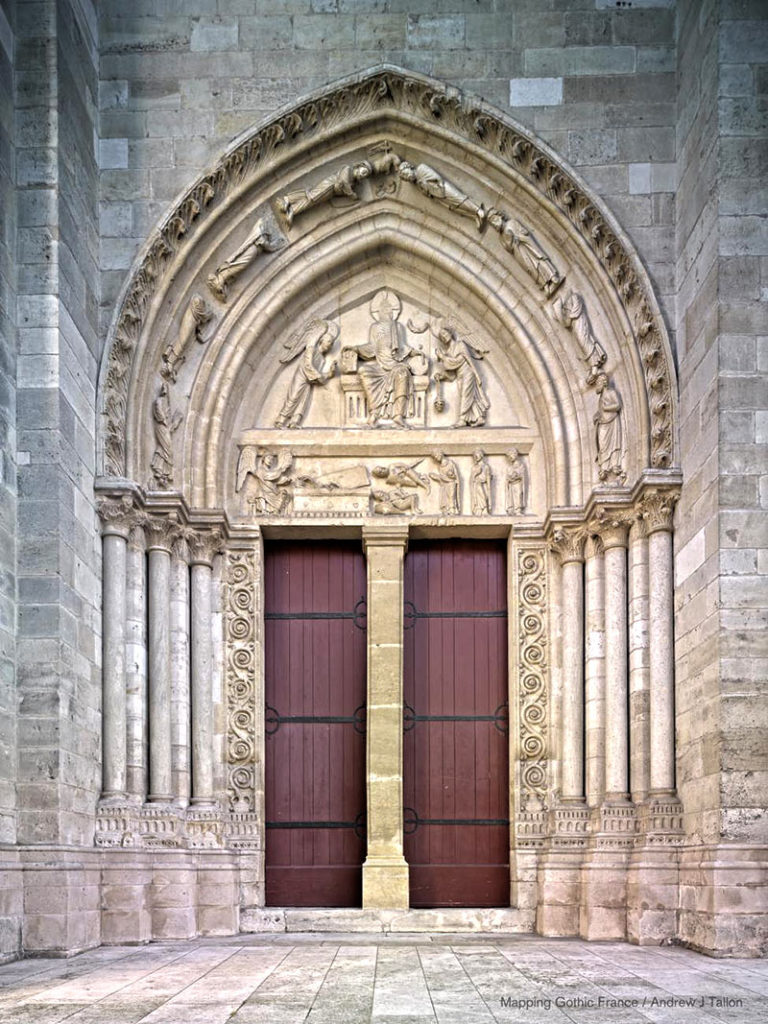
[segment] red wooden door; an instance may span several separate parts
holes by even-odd
[[[464,906],[509,906],[509,831],[506,578],[504,545],[491,541],[452,541],[410,545],[405,566],[404,692],[405,696],[404,749],[405,856],[410,866],[410,904],[415,907]]]
[[[365,720],[366,678],[365,561],[358,545],[318,543],[274,544],[267,546],[265,562],[266,788],[266,903],[275,906],[355,906],[361,904],[362,864],[365,852]]]

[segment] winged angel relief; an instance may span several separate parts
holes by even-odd
[[[336,370],[336,361],[332,360],[326,365],[326,357],[339,333],[338,325],[325,319],[313,318],[284,345],[288,352],[279,359],[282,364],[290,363],[301,354],[301,358],[295,370],[279,415],[275,422],[275,427],[298,427],[308,410],[313,388],[328,383]]]

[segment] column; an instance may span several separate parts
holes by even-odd
[[[600,533],[604,550],[605,594],[605,801],[609,803],[626,803],[629,795],[628,694],[628,664],[627,551],[629,520],[627,516],[610,516],[601,522]]]
[[[586,794],[589,807],[601,805],[605,790],[605,731],[604,714],[605,692],[605,615],[604,568],[602,542],[596,537],[592,537],[587,541],[585,568],[585,663]]]
[[[171,597],[171,548],[178,527],[175,520],[150,518],[145,525],[148,555],[148,630],[149,648],[148,669],[149,753],[149,803],[170,803],[172,799],[171,662],[170,613]]]
[[[630,776],[630,790],[632,801],[639,805],[647,796],[649,785],[650,745],[649,696],[649,665],[648,548],[644,522],[636,518],[631,528],[628,560],[629,582],[629,660]]]
[[[582,530],[559,530],[555,535],[554,546],[559,555],[562,568],[562,762],[562,803],[583,803],[585,794],[584,785],[584,596],[583,569],[585,536]]]
[[[368,568],[367,603],[368,684],[367,691],[367,820],[368,852],[363,868],[363,908],[408,908],[408,867],[403,855],[403,777],[402,754],[403,719],[403,566],[407,540],[407,527],[384,525],[362,529]]]
[[[173,542],[171,554],[170,583],[170,640],[171,674],[171,769],[172,793],[175,803],[184,808],[190,803],[191,782],[190,659],[190,586],[189,553],[186,536],[179,535]]]
[[[103,620],[102,631],[103,655],[102,754],[103,775],[102,798],[113,800],[125,799],[127,791],[127,760],[125,671],[126,579],[127,543],[130,526],[127,516],[131,508],[130,502],[118,501],[105,501],[100,503],[98,511],[102,521]]]
[[[143,803],[147,795],[146,732],[147,681],[146,590],[146,568],[145,539],[142,527],[137,525],[131,531],[128,541],[126,611],[126,663],[128,772],[127,782],[129,795],[138,803]]]
[[[212,680],[213,669],[212,630],[212,603],[213,559],[220,541],[219,532],[194,533],[189,536],[191,582],[190,586],[191,608],[191,703],[192,737],[192,804],[198,806],[214,806],[214,734]]]
[[[650,698],[650,796],[664,798],[675,795],[674,651],[673,616],[673,571],[672,518],[677,496],[669,492],[651,492],[642,498],[642,512],[648,534],[649,588]]]

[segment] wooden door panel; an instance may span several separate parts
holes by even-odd
[[[410,866],[411,906],[501,906],[509,904],[509,841],[506,574],[504,546],[493,542],[449,542],[410,545],[405,568],[405,629],[404,673],[405,711],[404,764],[405,854]]]
[[[356,906],[361,902],[361,867],[364,856],[366,639],[364,597],[367,583],[364,558],[357,544],[270,544],[265,555],[266,795],[266,904],[290,906]]]

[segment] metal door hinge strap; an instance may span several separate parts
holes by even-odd
[[[264,616],[265,620],[351,620],[358,629],[365,630],[366,608],[366,598],[360,598],[352,611],[330,611],[266,612]]]
[[[508,613],[506,609],[478,611],[470,610],[463,611],[459,610],[451,611],[419,611],[412,601],[404,601],[404,629],[412,629],[417,619],[427,619],[431,618],[440,619],[469,618],[507,618]]]
[[[267,829],[295,830],[336,829],[352,829],[358,837],[363,837],[365,828],[365,815],[361,812],[354,821],[269,821],[265,823]]]
[[[505,735],[508,731],[508,704],[500,704],[492,715],[420,715],[408,704],[404,704],[404,731],[410,731],[417,722],[492,722],[497,729]]]
[[[423,819],[411,808],[404,808],[404,834],[413,834],[421,825],[452,826],[503,826],[508,827],[510,823],[509,819]]]
[[[351,716],[310,716],[306,715],[282,716],[271,706],[267,705],[265,717],[265,731],[267,735],[272,735],[284,724],[352,724],[356,732],[360,734],[365,734],[365,705],[360,705]]]

